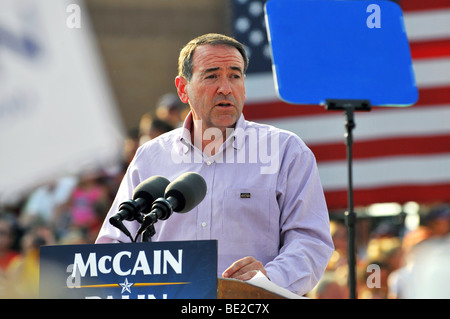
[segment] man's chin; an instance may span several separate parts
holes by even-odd
[[[216,127],[220,129],[224,129],[234,127],[236,123],[237,120],[235,116],[231,117],[229,117],[227,118],[223,117],[219,119],[217,119],[213,121],[214,127]]]

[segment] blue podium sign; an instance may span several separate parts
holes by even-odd
[[[41,247],[40,256],[40,298],[66,298],[147,299],[215,299],[217,295],[217,241],[213,240],[203,241],[185,241],[111,244],[47,246]]]

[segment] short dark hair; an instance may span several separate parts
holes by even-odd
[[[195,49],[199,46],[208,44],[211,45],[226,45],[234,47],[239,51],[243,58],[244,64],[244,68],[243,72],[245,73],[247,69],[249,61],[243,44],[233,38],[225,35],[213,33],[202,35],[192,40],[186,44],[180,52],[178,63],[178,75],[183,77],[190,81],[192,76],[193,68],[193,56]]]

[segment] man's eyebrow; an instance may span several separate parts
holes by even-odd
[[[201,72],[202,75],[204,75],[208,73],[215,72],[213,71],[217,71],[221,68],[217,67],[213,67],[215,68],[208,68]]]
[[[220,70],[220,67],[214,67],[212,68],[208,68],[204,70],[204,71],[200,73],[203,75],[204,75],[208,73],[214,72]],[[236,71],[241,72],[239,73],[243,74],[242,69],[240,67],[236,66],[231,66],[230,69]]]
[[[240,72],[242,75],[243,73],[243,72],[241,68],[236,66],[231,66],[230,69]]]

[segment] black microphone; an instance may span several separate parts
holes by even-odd
[[[153,203],[151,212],[144,216],[142,224],[137,233],[136,238],[148,227],[154,224],[158,220],[166,220],[172,215],[173,211],[180,213],[184,213],[190,211],[202,201],[205,197],[207,188],[206,183],[202,176],[197,173],[192,172],[188,172],[181,175],[167,186],[164,194],[164,198],[159,198]]]
[[[129,232],[122,222],[124,219],[129,221],[136,220],[142,223],[142,217],[141,212],[145,214],[151,211],[152,204],[156,199],[164,195],[165,188],[169,185],[170,181],[164,177],[160,176],[152,176],[141,183],[136,187],[133,194],[133,198],[124,202],[119,205],[119,212],[112,216],[109,220],[110,224],[116,227],[126,234],[128,237],[132,238]]]

